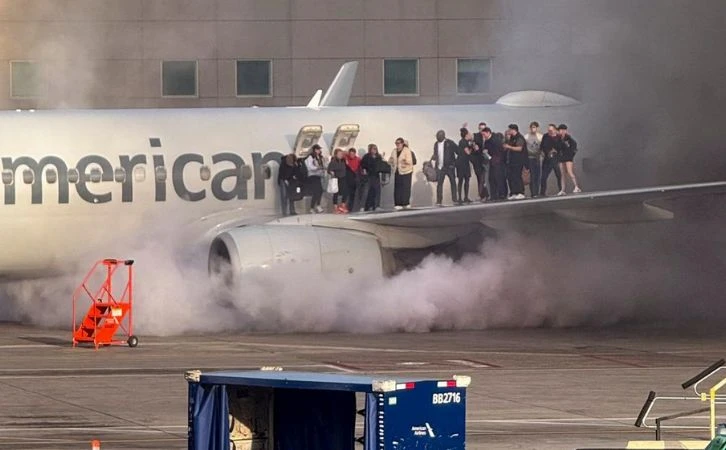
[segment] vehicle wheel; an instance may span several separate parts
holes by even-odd
[[[127,341],[128,346],[132,348],[136,347],[138,344],[138,339],[137,337],[132,335],[132,336],[129,337]]]

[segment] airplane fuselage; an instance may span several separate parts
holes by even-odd
[[[305,125],[322,125],[321,145],[326,148],[339,124],[358,124],[361,130],[354,147],[363,149],[373,141],[388,157],[398,136],[407,139],[421,163],[432,155],[435,131],[446,129],[449,138],[458,141],[458,130],[465,121],[473,131],[480,120],[503,132],[508,123],[518,123],[523,131],[532,119],[544,124],[566,122],[576,135],[586,121],[582,106],[555,108],[510,108],[494,105],[474,106],[299,108],[125,110],[0,112],[0,166],[2,173],[0,232],[5,239],[0,258],[0,275],[30,274],[63,266],[66,262],[90,253],[103,258],[108,251],[117,251],[118,243],[144,232],[172,232],[188,226],[213,230],[232,215],[251,222],[270,220],[279,208],[276,179],[278,158],[292,151],[298,130]],[[215,219],[221,213],[226,219]]]

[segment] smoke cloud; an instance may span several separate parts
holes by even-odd
[[[503,0],[498,2],[511,20],[500,39],[501,57],[495,58],[495,77],[497,64],[506,75],[506,90],[528,88],[556,90],[586,102],[592,120],[588,129],[574,130],[576,135],[589,144],[587,161],[577,161],[587,170],[583,183],[590,189],[720,180],[726,170],[721,123],[726,116],[722,106],[726,100],[726,86],[723,82],[726,60],[718,56],[722,53],[721,44],[726,38],[726,9],[720,0],[694,1],[666,0],[653,3],[622,0],[554,0],[543,2],[520,0]]]
[[[701,231],[718,230],[717,222],[703,221],[696,231],[688,232],[693,223],[640,225],[596,231],[540,234],[536,236],[505,233],[457,259],[441,255],[428,256],[416,268],[389,279],[330,278],[294,265],[246,272],[234,289],[214,283],[197,263],[207,256],[201,253],[182,260],[173,256],[174,250],[161,240],[134,253],[137,258],[135,324],[138,335],[169,335],[234,331],[304,332],[425,332],[439,330],[526,327],[556,327],[605,326],[627,322],[650,323],[709,319],[726,284],[720,275],[726,268],[723,246],[690,239]],[[71,293],[80,275],[52,280],[6,283],[0,317],[47,327],[69,327]]]

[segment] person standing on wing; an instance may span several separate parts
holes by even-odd
[[[398,137],[395,142],[395,147],[389,160],[391,166],[394,173],[394,206],[396,210],[400,210],[404,208],[410,208],[410,204],[412,180],[412,176],[414,169],[413,153],[403,138]]]
[[[431,162],[437,171],[437,181],[436,202],[437,206],[442,206],[443,196],[443,186],[446,177],[449,178],[452,200],[455,205],[457,203],[456,194],[455,169],[456,159],[458,147],[456,143],[450,139],[447,139],[444,130],[439,130],[436,135],[436,142],[434,145],[434,152],[431,158]]]
[[[566,178],[569,177],[572,181],[574,188],[573,193],[578,193],[582,192],[578,184],[574,168],[574,158],[577,151],[577,143],[569,134],[567,125],[562,124],[558,126],[559,135],[559,139],[557,143],[557,148],[559,155],[560,168],[563,176],[561,190],[558,195],[566,195]]]

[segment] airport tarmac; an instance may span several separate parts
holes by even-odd
[[[139,348],[71,348],[69,331],[50,330],[0,323],[0,450],[46,449],[89,449],[91,439],[101,439],[103,449],[186,449],[187,385],[182,373],[189,369],[256,369],[262,366],[280,366],[288,370],[383,374],[390,378],[407,375],[445,379],[456,373],[473,377],[468,392],[467,449],[531,449],[624,448],[628,440],[653,439],[653,431],[634,428],[633,423],[649,390],[683,395],[680,384],[723,356],[726,331],[721,327],[636,327],[622,327],[614,329],[542,329],[373,335],[317,334],[233,334],[160,338],[140,336]],[[706,430],[666,430],[666,439],[707,438]],[[705,405],[691,401],[677,406],[675,410],[695,409]],[[707,425],[703,416],[692,423]]]

